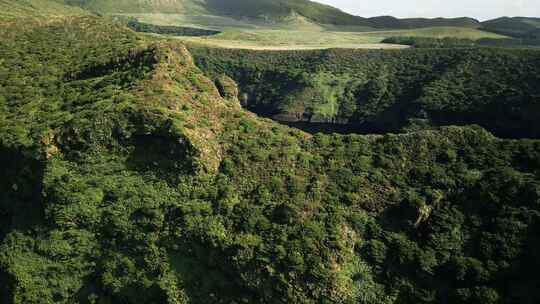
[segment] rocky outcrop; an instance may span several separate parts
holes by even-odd
[[[229,101],[240,104],[239,95],[239,88],[236,82],[231,78],[223,74],[218,77],[215,81],[216,86],[222,98]]]
[[[320,115],[315,114],[313,115],[297,113],[281,113],[276,115],[272,116],[272,120],[273,119],[280,122],[290,122],[288,123],[297,122],[302,122],[313,123],[322,124],[320,123],[329,124],[344,125],[349,124],[349,120],[345,118],[333,117],[327,117]]]

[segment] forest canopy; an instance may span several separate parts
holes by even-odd
[[[540,128],[538,117],[540,102],[540,51],[533,49],[466,47],[424,48],[399,51],[391,50],[344,50],[340,49],[305,51],[260,51],[208,48],[190,44],[189,48],[198,66],[211,78],[224,74],[237,82],[247,108],[260,115],[287,121],[323,122],[351,125],[353,130],[360,133],[375,133],[398,132],[419,125],[433,126],[478,124],[502,138],[539,138]]]
[[[538,137],[540,54],[533,50],[504,49],[409,50],[396,52],[337,50],[273,53],[186,47],[177,40],[144,35],[95,15],[43,20],[31,18],[21,22],[2,21],[0,28],[0,160],[4,166],[0,180],[0,302],[9,304],[74,303],[88,304],[193,303],[405,303],[536,304],[540,294],[539,266],[540,242],[540,141]],[[386,126],[382,135],[309,134],[257,116],[240,106],[243,102],[255,112],[301,114],[337,123],[357,121]],[[385,132],[400,129],[399,135]]]

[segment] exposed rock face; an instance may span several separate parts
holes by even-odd
[[[311,116],[310,121],[312,123],[323,123],[342,124],[348,124],[349,122],[347,118],[333,117],[325,117],[320,115],[316,115],[316,114]]]
[[[221,96],[222,97],[227,100],[230,101],[240,104],[239,97],[239,89],[237,83],[231,78],[225,75],[220,75],[215,81],[216,86]]]
[[[345,118],[331,117],[326,117],[319,115],[298,114],[292,113],[282,113],[272,116],[274,120],[282,122],[301,122],[316,123],[335,124],[344,125],[349,123],[349,120]]]

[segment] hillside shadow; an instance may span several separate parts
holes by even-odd
[[[153,173],[171,183],[175,183],[181,175],[192,174],[195,170],[195,166],[193,162],[193,151],[187,140],[179,137],[175,139],[168,137],[156,135],[137,135],[132,139],[133,149],[127,161],[128,167],[136,171],[143,173]]]

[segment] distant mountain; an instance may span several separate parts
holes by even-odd
[[[318,24],[322,24],[346,26],[362,26],[378,28],[403,29],[442,26],[469,27],[475,28],[481,26],[477,20],[470,18],[441,18],[429,19],[425,18],[401,19],[389,16],[385,16],[370,18],[365,18],[349,14],[334,7],[307,0],[64,0],[67,4],[79,6],[98,12],[111,14],[120,13],[174,13],[190,15],[205,14],[231,17],[239,19],[256,19],[277,22],[291,15],[298,15]]]
[[[480,26],[480,22],[476,19],[464,17],[460,18],[414,18],[400,19],[390,16],[380,16],[365,19],[372,27],[381,28],[404,29],[431,27],[458,27],[477,28]]]
[[[271,19],[280,18],[296,13],[314,22],[322,24],[347,25],[360,25],[367,26],[369,25],[364,18],[359,17],[348,14],[336,8],[307,0],[206,0],[207,9],[213,13],[218,15],[235,16],[233,17],[267,18]]]
[[[426,27],[449,26],[476,28],[480,26],[480,22],[474,18],[462,17],[460,18],[435,18],[431,19],[427,18],[417,18],[401,19],[400,21],[405,24],[410,28]]]
[[[484,30],[493,32],[518,38],[536,39],[540,39],[540,18],[524,17],[503,17],[483,22],[481,28]]]

